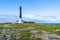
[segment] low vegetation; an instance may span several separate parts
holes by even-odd
[[[60,29],[60,25],[60,24],[42,24],[30,23],[23,23],[19,24],[0,24],[0,29],[18,29],[16,28],[20,29],[18,28],[22,29],[21,28],[33,27],[37,29],[38,30],[42,30],[52,33],[60,34],[60,30],[59,31],[55,31],[59,29]]]

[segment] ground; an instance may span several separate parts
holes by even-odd
[[[19,24],[0,24],[0,29],[11,29],[22,28],[33,27],[37,29],[38,30],[42,30],[52,33],[60,34],[60,24],[42,24],[30,23],[23,23]],[[56,30],[57,30],[57,31],[56,32]]]
[[[45,40],[49,40],[50,38],[50,36],[54,38],[55,38],[55,37],[55,35],[59,35],[60,35],[60,24],[42,24],[30,23],[19,23],[21,24],[16,23],[12,24],[13,23],[10,23],[6,24],[0,24],[0,35],[3,35],[3,34],[9,37],[9,35],[11,36],[12,34],[13,40],[14,40],[18,38],[18,39],[23,40],[43,40],[41,39]],[[57,36],[56,37],[56,38],[57,38],[60,37],[60,36],[57,37]],[[48,36],[49,34],[49,38]],[[11,38],[7,38],[9,39]],[[1,37],[2,36],[0,36],[0,37]],[[2,39],[3,39],[3,38],[2,37]]]

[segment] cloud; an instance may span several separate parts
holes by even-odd
[[[60,23],[60,16],[56,15],[42,15],[30,14],[24,14],[23,16],[23,20],[28,21],[33,21],[43,23]],[[3,16],[0,16],[0,22],[4,22],[4,19],[6,23],[8,21],[9,23],[9,21],[12,22],[13,20],[13,22],[17,20],[18,20],[19,17],[15,15],[7,15]],[[8,19],[9,20],[7,20],[7,19]]]
[[[30,18],[31,19],[35,19],[36,16],[32,14],[26,14],[22,17]]]
[[[14,15],[1,15],[0,18],[0,23],[11,22],[16,22],[17,19],[18,21],[18,16]]]
[[[57,16],[56,19],[56,21],[60,21],[60,16]]]
[[[44,15],[38,15],[30,14],[26,14],[22,17],[27,17],[29,19],[36,19],[34,21],[40,20],[41,22],[41,20],[45,22],[60,22],[60,16],[54,15],[46,15],[42,16]]]

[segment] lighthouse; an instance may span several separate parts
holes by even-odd
[[[22,23],[22,7],[20,5],[19,10],[19,17],[17,21],[17,23]]]
[[[22,23],[22,7],[20,5],[20,9],[19,7],[20,10],[19,15],[19,23]]]

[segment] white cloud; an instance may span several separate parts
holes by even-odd
[[[60,21],[60,16],[57,16],[56,21]]]
[[[60,16],[56,15],[38,15],[30,14],[26,14],[22,17],[26,17],[32,19],[42,20],[50,22],[56,22],[60,21]]]
[[[25,14],[23,17],[34,19],[35,17],[35,15],[31,14]]]
[[[7,16],[0,16],[0,18],[7,18]]]

